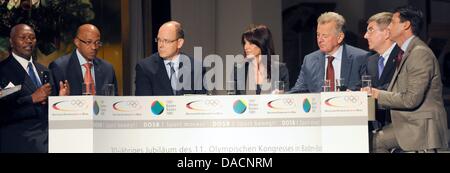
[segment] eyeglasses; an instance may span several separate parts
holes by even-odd
[[[86,41],[81,39],[77,37],[76,37],[79,41],[80,39],[80,41],[88,46],[93,45],[97,47],[101,47],[103,44],[103,42],[99,41],[91,42],[93,41]]]
[[[36,37],[34,36],[18,36],[17,38],[22,41],[25,41],[29,39],[29,40],[34,41],[36,40]]]
[[[165,44],[169,44],[174,42],[178,40],[178,38],[174,40],[170,40],[164,39],[155,38],[154,42],[155,40],[155,44],[156,43],[162,44],[160,43]]]
[[[383,31],[388,28],[383,28],[375,29],[371,27],[367,29],[366,32],[367,34],[371,34],[375,32],[376,31],[382,32]]]
[[[372,28],[368,28],[366,32],[368,33],[372,33],[376,30]]]

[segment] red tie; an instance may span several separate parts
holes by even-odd
[[[328,59],[328,63],[326,73],[326,80],[329,80],[330,82],[330,90],[333,91],[335,90],[334,83],[335,83],[335,79],[334,68],[332,62],[334,59],[334,57],[332,56],[328,56],[327,59]]]
[[[84,82],[86,85],[86,90],[89,94],[89,92],[93,94],[91,95],[95,95],[96,94],[94,81],[92,76],[91,71],[92,64],[90,63],[86,63],[82,65],[86,68],[86,72],[84,78]]]
[[[402,60],[402,57],[404,53],[404,51],[400,49],[396,57],[395,56],[395,60],[396,68],[398,68]]]

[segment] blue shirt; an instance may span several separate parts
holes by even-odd
[[[78,60],[79,60],[80,66],[82,70],[82,76],[84,80],[84,77],[86,73],[86,68],[82,65],[87,63],[89,62],[87,61],[81,54],[78,50],[77,48],[76,52]],[[95,72],[93,63],[91,62],[88,63],[92,64],[91,68],[90,71],[91,69],[91,74],[94,81],[94,85],[95,83]]]
[[[164,60],[164,66],[165,66],[168,77],[170,78],[170,66],[167,64],[170,62],[172,62],[174,66],[175,74],[175,76],[178,76],[179,66],[180,62],[179,64],[179,60],[180,54],[176,55],[172,60]]]

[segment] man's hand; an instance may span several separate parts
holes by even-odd
[[[271,94],[284,94],[284,90],[280,90],[276,89],[272,91]]]
[[[367,92],[367,94],[375,99],[378,99],[379,95],[379,90],[375,88],[367,87],[363,87],[365,88],[361,88],[362,93],[363,92]]]
[[[45,84],[39,88],[31,95],[33,103],[40,103],[45,104],[45,102],[50,94],[52,89],[50,84],[48,83]]]
[[[60,88],[59,92],[59,96],[69,96],[70,94],[70,86],[67,80],[63,81],[65,82],[61,81],[59,83]]]

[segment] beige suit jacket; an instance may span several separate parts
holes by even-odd
[[[401,148],[408,151],[441,148],[448,148],[447,121],[447,115],[443,105],[441,76],[439,68],[439,64],[431,49],[422,41],[418,37],[414,37],[410,43],[403,56],[400,66],[396,71],[391,81],[387,91],[380,91],[378,102],[379,105],[390,109],[392,122],[396,138]]]

